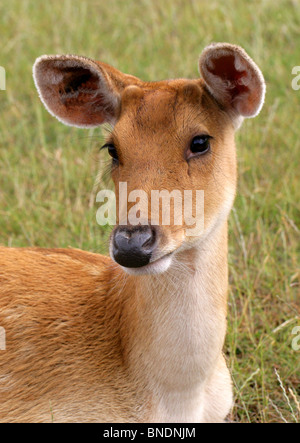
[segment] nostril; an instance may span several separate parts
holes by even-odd
[[[144,242],[141,246],[142,248],[147,249],[152,248],[156,242],[156,233],[155,229],[151,228],[150,229],[150,230],[146,235],[147,238],[144,239]]]
[[[114,236],[113,240],[113,244],[116,249],[120,249],[124,248],[128,244],[130,236],[125,232],[117,232]]]

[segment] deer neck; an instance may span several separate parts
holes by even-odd
[[[125,359],[135,379],[142,379],[152,392],[166,393],[178,392],[184,396],[188,396],[202,386],[205,379],[209,376],[222,352],[226,327],[227,283],[228,279],[227,266],[227,223],[212,234],[203,242],[193,248],[180,253],[168,271],[162,275],[150,276],[128,277],[128,290],[129,296],[123,312],[121,332]]]

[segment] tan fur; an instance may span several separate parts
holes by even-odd
[[[214,89],[213,77],[194,80],[184,79],[145,83],[135,77],[126,75],[107,65],[78,56],[53,56],[39,58],[34,67],[35,79],[41,98],[50,112],[66,123],[78,126],[96,126],[106,121],[115,125],[109,139],[118,149],[120,164],[112,173],[118,201],[118,183],[126,181],[129,191],[142,188],[150,198],[151,190],[205,190],[205,225],[201,237],[186,237],[186,226],[161,226],[157,251],[150,264],[157,271],[138,276],[138,271],[123,269],[110,258],[76,250],[9,249],[0,247],[0,326],[6,330],[6,351],[0,351],[0,422],[223,422],[232,406],[231,381],[222,352],[226,328],[227,296],[227,218],[233,203],[237,179],[234,133],[237,118],[245,117],[237,109],[248,108],[252,87],[262,81],[262,76],[249,57],[239,48],[226,44],[226,53],[242,59],[242,70],[249,64],[248,90],[243,89],[241,97],[236,97],[238,85],[230,101],[226,87],[221,93],[219,78]],[[200,134],[212,135],[212,153],[187,162],[184,155],[192,138]],[[200,60],[200,70],[206,72],[208,52],[216,60],[220,54],[218,45],[216,53],[211,46]],[[156,263],[168,253],[173,253],[167,270],[163,272]],[[149,218],[149,208],[141,207],[141,218]],[[239,78],[238,64],[228,70]],[[255,99],[263,101],[264,84]]]

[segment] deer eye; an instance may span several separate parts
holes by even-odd
[[[208,135],[201,135],[193,138],[188,149],[186,155],[188,161],[191,158],[206,154],[210,149],[210,141],[212,137]]]
[[[118,160],[118,154],[116,149],[114,145],[109,145],[108,148],[108,152],[111,157],[115,160]]]
[[[118,163],[119,159],[117,150],[113,144],[106,144],[100,149],[107,149],[107,150],[109,154],[112,158],[114,163]]]

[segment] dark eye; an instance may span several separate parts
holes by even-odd
[[[205,154],[210,150],[210,141],[212,137],[208,135],[201,135],[193,138],[187,152],[187,159]]]
[[[114,145],[109,145],[108,148],[108,152],[111,157],[115,160],[118,160],[118,154],[116,149]]]
[[[114,145],[112,144],[106,144],[100,149],[107,149],[109,154],[113,159],[114,164],[115,163],[118,163],[119,159],[117,151]]]

